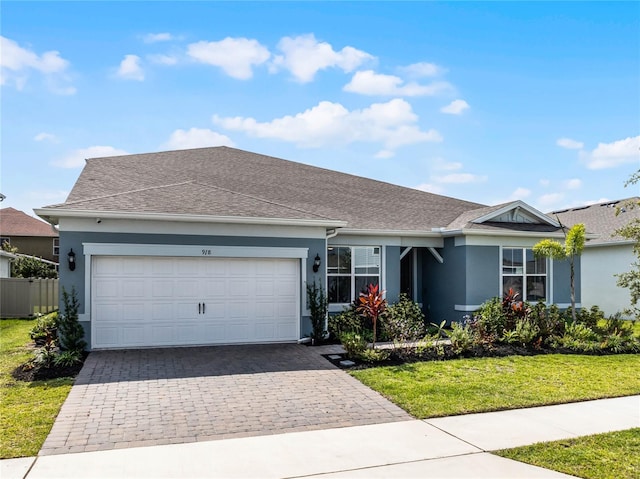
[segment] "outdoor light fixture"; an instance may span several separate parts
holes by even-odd
[[[76,266],[75,257],[76,256],[72,248],[68,254],[68,265],[70,270],[73,271],[74,271]]]
[[[321,263],[321,259],[317,253],[315,259],[314,257],[313,270],[316,274],[317,273],[319,269]]]

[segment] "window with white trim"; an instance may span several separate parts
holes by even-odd
[[[344,304],[352,302],[358,297],[360,292],[365,292],[369,284],[379,285],[380,280],[381,258],[381,247],[339,246],[329,246],[327,252],[327,293],[330,304]]]
[[[502,266],[501,270],[502,280],[502,294],[506,293],[510,288],[520,294],[520,299],[532,302],[547,301],[547,260],[544,258],[536,258],[531,249],[523,248],[502,248]]]
[[[53,256],[59,256],[59,238],[53,238]]]

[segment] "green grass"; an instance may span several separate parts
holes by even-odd
[[[553,354],[528,357],[514,356],[502,358],[480,358],[422,362],[352,371],[352,375],[368,386],[382,394],[417,418],[425,418],[519,408],[639,394],[640,354],[597,356]]]
[[[11,375],[12,370],[30,358],[32,350],[28,346],[30,341],[29,332],[34,324],[33,320],[10,320],[0,320],[0,459],[36,455],[40,449],[50,430],[60,409],[70,390],[74,379],[67,378],[45,381],[23,382],[14,380]]]
[[[494,452],[499,456],[538,466],[587,479],[637,479],[640,475],[640,428],[629,430],[602,434],[538,444]]]

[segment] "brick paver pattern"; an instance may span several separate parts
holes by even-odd
[[[39,454],[46,455],[164,444],[181,443],[392,422],[412,419],[407,413],[332,364],[320,355],[323,349],[293,344],[281,344],[108,351],[93,352],[89,355]]]

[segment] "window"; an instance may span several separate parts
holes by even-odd
[[[53,256],[59,256],[59,238],[54,238],[53,241]]]
[[[354,247],[334,246],[328,247],[327,258],[327,280],[328,284],[327,288],[329,303],[349,303],[355,300],[359,293],[366,291],[369,284],[379,285],[380,271],[380,247]]]
[[[547,260],[544,258],[535,258],[531,249],[521,248],[502,248],[502,282],[503,294],[511,288],[520,294],[520,299],[533,302],[546,301],[547,295]]]

